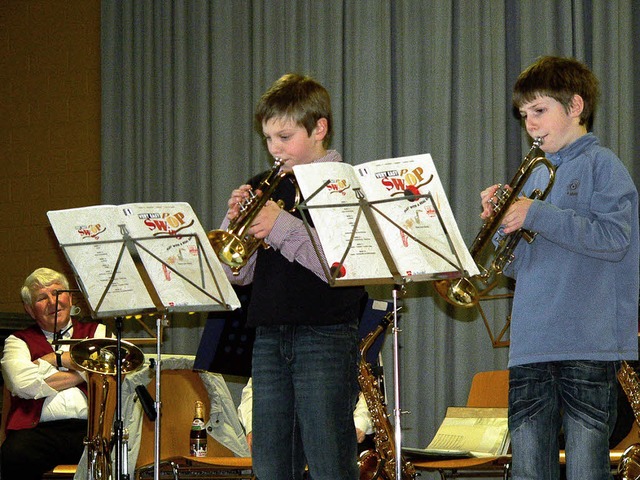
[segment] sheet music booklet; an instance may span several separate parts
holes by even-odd
[[[223,270],[199,221],[188,203],[176,202],[155,203],[136,203],[121,205],[102,205],[47,212],[48,218],[63,250],[78,278],[78,282],[96,318],[109,317],[161,310],[174,311],[204,311],[239,309],[240,303]]]
[[[441,457],[454,458],[475,457],[479,458],[503,456],[508,454],[510,443],[510,438],[508,426],[508,408],[467,407],[448,407],[445,417],[434,437],[426,449],[410,448],[403,447],[402,451],[409,456],[420,458],[437,458]]]
[[[354,166],[340,162],[328,162],[299,165],[292,167],[306,201],[298,207],[304,215],[309,212],[327,262],[327,276],[333,286],[380,283],[398,283],[399,278],[411,281],[422,281],[475,275],[479,273],[476,264],[465,245],[458,228],[431,156],[431,154],[377,160]]]

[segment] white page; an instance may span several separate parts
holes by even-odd
[[[50,211],[47,214],[55,234],[76,274],[79,285],[84,294],[89,305],[98,318],[123,315],[157,310],[127,249],[123,249],[122,234],[118,224],[117,207],[100,205],[84,208]],[[118,265],[118,256],[122,255]]]

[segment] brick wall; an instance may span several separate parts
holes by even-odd
[[[24,278],[36,267],[45,266],[71,273],[48,223],[46,211],[90,205],[100,203],[100,0],[1,0],[0,5],[0,166],[2,170],[0,192],[0,263],[3,272],[0,287],[0,312],[23,312],[18,292]]]

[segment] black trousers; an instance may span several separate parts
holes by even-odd
[[[61,464],[78,464],[84,449],[83,441],[87,434],[87,421],[71,419],[40,423],[32,429],[16,430],[7,431],[6,438],[1,447],[1,480],[39,480],[44,473]]]

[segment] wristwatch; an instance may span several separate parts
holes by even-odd
[[[56,362],[57,366],[60,371],[68,371],[68,369],[67,368],[63,366],[62,359],[62,351],[56,351],[55,354],[56,358]]]

